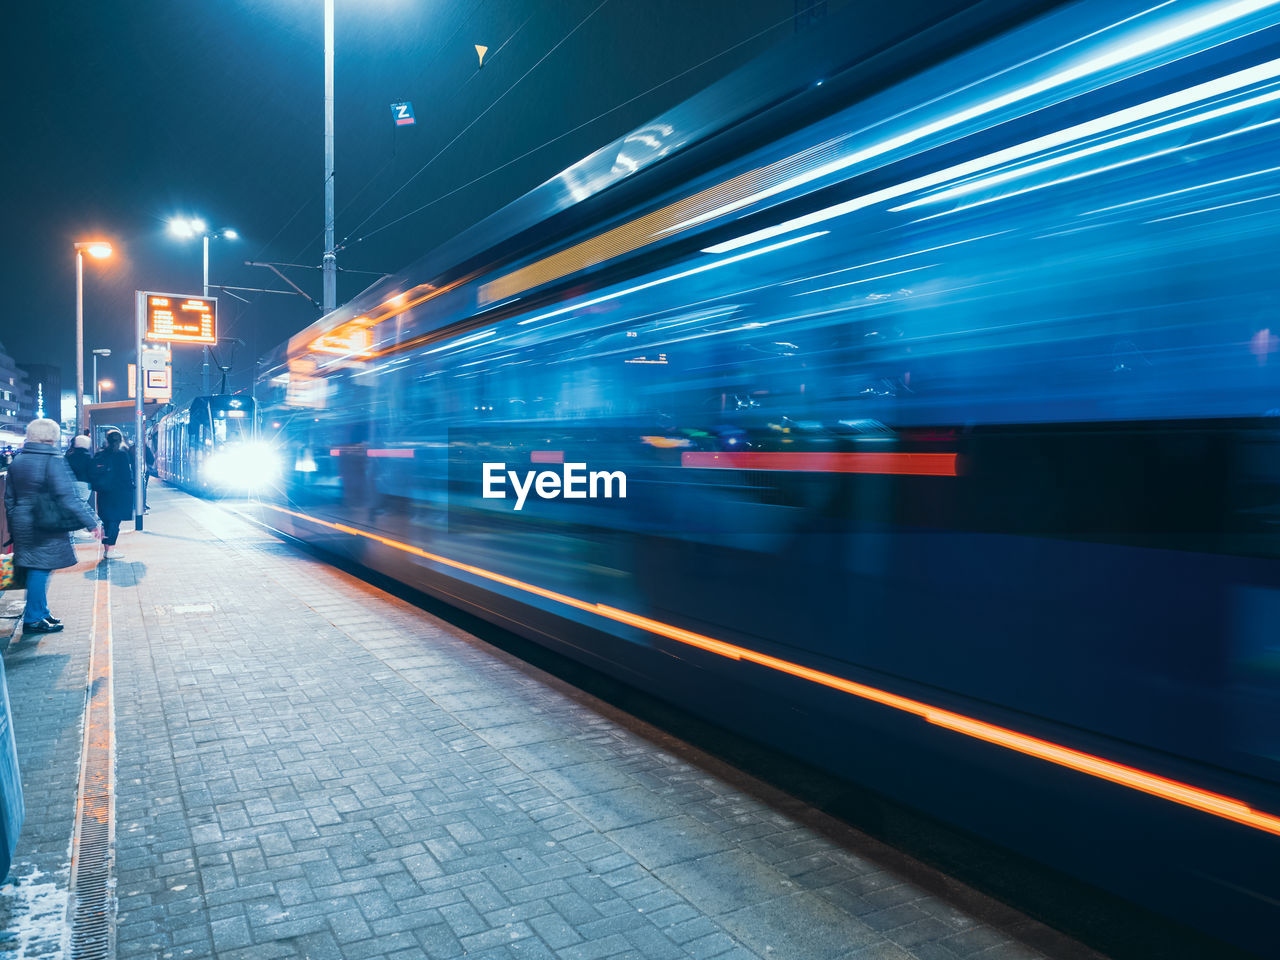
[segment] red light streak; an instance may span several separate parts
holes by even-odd
[[[789,471],[930,476],[957,476],[957,453],[871,452],[712,452],[692,451],[681,454],[681,466],[702,469],[730,469],[772,471]]]

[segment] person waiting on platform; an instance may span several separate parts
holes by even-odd
[[[66,459],[74,477],[76,490],[80,498],[88,502],[92,491],[90,486],[92,467],[91,441],[89,437],[84,435],[78,435],[73,438],[73,442],[66,454]],[[75,540],[82,541],[91,538],[84,534],[75,534]]]
[[[91,441],[88,436],[81,435],[74,437],[72,447],[66,452],[66,459],[74,477],[77,487],[82,499],[88,500],[90,489],[91,472],[93,457],[90,451]]]
[[[144,465],[145,467],[142,480],[143,484],[143,497],[144,513],[149,512],[148,491],[149,483],[149,479],[152,474],[156,460],[155,453],[152,446],[152,441],[149,437],[147,441],[144,445]]]
[[[98,494],[97,507],[105,530],[103,559],[119,559],[124,555],[116,546],[121,521],[133,518],[134,510],[135,481],[133,456],[123,447],[123,436],[119,430],[112,429],[107,432],[105,447],[94,456],[92,470],[92,488]]]
[[[77,562],[70,536],[71,530],[82,526],[101,538],[102,529],[94,512],[76,491],[72,474],[63,457],[59,455],[60,428],[56,421],[38,418],[27,425],[25,444],[9,468],[4,497],[6,513],[14,547],[14,563],[26,571],[26,604],[23,615],[23,634],[53,633],[63,629],[61,621],[51,615],[47,602],[47,586],[53,570],[72,566]]]

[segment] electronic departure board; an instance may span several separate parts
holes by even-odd
[[[216,298],[154,293],[146,293],[145,298],[145,340],[156,341],[213,344],[217,343]]]

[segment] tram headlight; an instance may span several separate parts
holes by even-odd
[[[204,478],[209,486],[223,491],[254,491],[278,484],[281,472],[279,453],[267,443],[249,442],[221,448],[208,457],[203,466]]]

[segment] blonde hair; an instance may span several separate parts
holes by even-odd
[[[60,437],[60,426],[56,421],[46,418],[32,420],[26,427],[26,439],[32,442],[52,444],[58,444]]]

